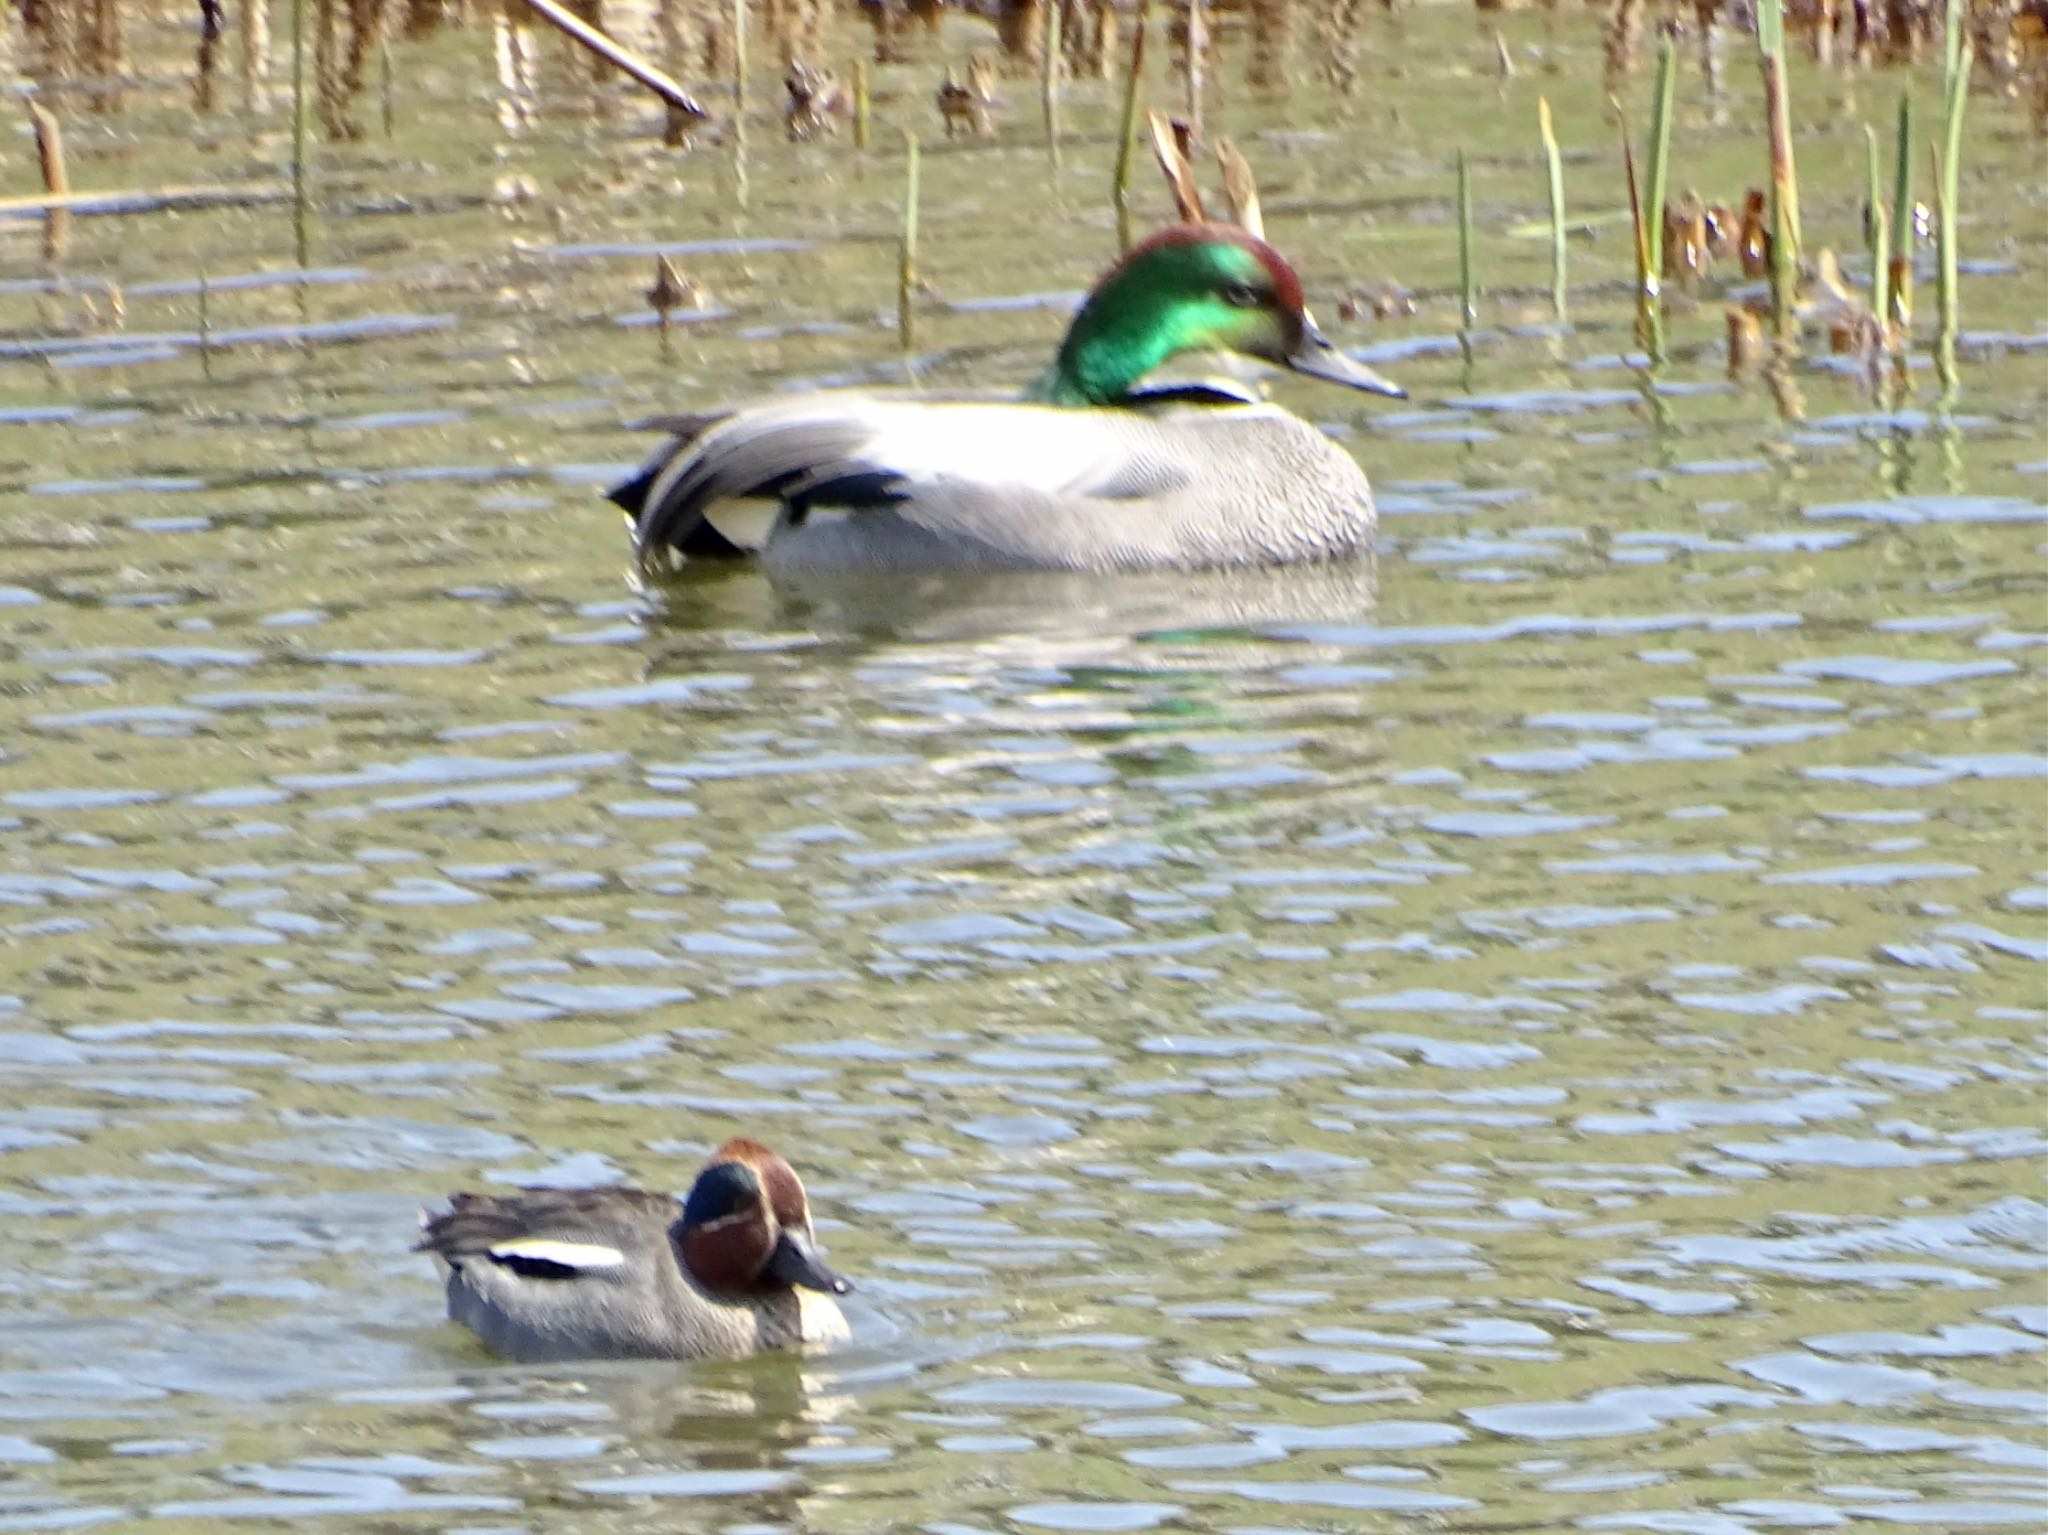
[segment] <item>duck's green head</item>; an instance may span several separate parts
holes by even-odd
[[[1144,377],[1177,353],[1194,350],[1237,352],[1296,372],[1399,398],[1405,391],[1340,353],[1319,330],[1305,308],[1301,282],[1291,266],[1265,242],[1229,225],[1186,224],[1165,228],[1131,249],[1096,285],[1072,323],[1052,366],[1031,391],[1032,398],[1055,404],[1110,406],[1124,400]]]

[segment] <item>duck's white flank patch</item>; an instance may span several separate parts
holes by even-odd
[[[738,498],[718,501],[706,509],[705,518],[718,533],[743,552],[758,552],[765,547],[782,513],[782,502],[771,498]]]
[[[521,1239],[493,1245],[488,1251],[494,1259],[546,1262],[581,1271],[596,1271],[614,1269],[625,1265],[625,1256],[620,1250],[603,1245],[544,1239]]]

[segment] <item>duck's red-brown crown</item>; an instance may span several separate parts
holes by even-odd
[[[1272,279],[1278,304],[1287,310],[1300,311],[1306,303],[1301,281],[1291,264],[1268,243],[1236,225],[1203,222],[1172,225],[1154,232],[1126,251],[1101,280],[1103,284],[1159,249],[1188,245],[1229,244],[1248,251],[1266,270]]]

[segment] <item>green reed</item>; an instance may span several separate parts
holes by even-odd
[[[1894,195],[1892,203],[1892,251],[1889,265],[1891,318],[1903,336],[1910,333],[1912,317],[1913,251],[1915,232],[1913,181],[1913,100],[1910,90],[1901,94],[1897,116]]]

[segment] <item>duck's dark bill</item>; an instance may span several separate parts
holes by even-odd
[[[783,1230],[768,1265],[769,1273],[784,1283],[834,1294],[846,1294],[852,1289],[850,1282],[837,1274],[822,1262],[808,1238],[800,1233]]]
[[[1305,322],[1300,340],[1283,361],[1294,372],[1394,398],[1407,398],[1407,391],[1369,367],[1352,359],[1335,347],[1313,322]]]

